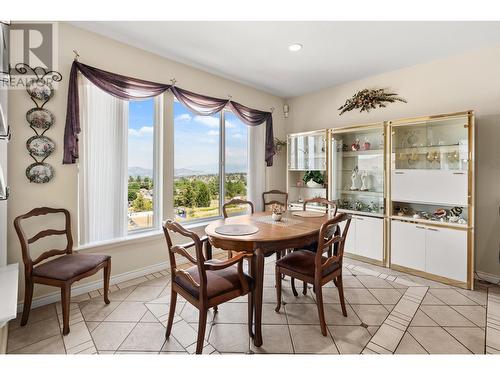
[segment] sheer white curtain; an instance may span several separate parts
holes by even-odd
[[[81,134],[80,141],[79,176],[79,217],[80,243],[85,244],[102,241],[126,236],[127,230],[127,157],[128,125],[128,103],[106,93],[91,83],[81,75],[79,81]]]
[[[265,154],[265,140],[266,130],[265,126],[249,126],[248,129],[248,199],[254,204],[256,212],[263,211],[262,194],[265,190],[265,182],[266,164],[262,156]]]

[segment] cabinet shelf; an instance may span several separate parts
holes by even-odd
[[[374,150],[370,150],[350,151],[342,151],[342,157],[356,157],[366,155],[372,155],[383,156],[383,150],[381,149],[375,149]]]
[[[341,190],[340,193],[346,195],[359,195],[372,196],[383,197],[383,192],[371,191],[350,190],[349,190]]]
[[[472,228],[468,224],[462,224],[447,222],[448,221],[443,222],[439,221],[423,219],[418,219],[408,216],[404,216],[392,215],[388,217],[392,220],[396,220],[420,224],[434,226],[446,227],[450,228],[463,229],[469,229]]]
[[[320,187],[313,187],[303,186],[292,185],[288,186],[291,188],[308,189],[317,189],[315,190],[322,189],[326,189],[328,188],[324,186]]]
[[[384,214],[383,213],[379,213],[362,211],[358,211],[346,209],[342,209],[340,208],[339,207],[338,212],[356,215],[363,216],[373,217],[378,218],[384,218]]]

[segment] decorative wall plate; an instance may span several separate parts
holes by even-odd
[[[52,166],[46,163],[33,163],[27,167],[26,172],[26,176],[30,182],[35,183],[46,183],[50,181],[54,176],[54,170]]]
[[[49,100],[53,96],[54,92],[53,88],[51,84],[42,79],[32,79],[27,85],[26,89],[29,94],[32,98],[44,101]]]
[[[53,152],[55,148],[55,144],[51,139],[47,137],[42,135],[40,136],[36,135],[29,138],[26,143],[26,147],[29,152],[32,156],[42,157],[44,158],[48,156]]]
[[[49,128],[53,125],[55,121],[55,117],[50,111],[46,109],[36,108],[31,108],[26,114],[26,119],[30,125],[35,128],[45,130]]]

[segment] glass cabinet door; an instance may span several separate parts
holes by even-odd
[[[441,119],[435,119],[409,125],[394,126],[392,137],[392,169],[455,170],[462,171],[468,169],[468,119],[466,115],[460,117]]]
[[[288,137],[289,169],[292,170],[326,170],[326,136],[324,131],[305,134],[291,135]]]
[[[330,199],[337,201],[338,207],[345,210],[369,213],[379,216],[384,214],[384,136],[383,125],[375,127],[371,126],[350,131],[341,130],[332,132],[331,171]]]

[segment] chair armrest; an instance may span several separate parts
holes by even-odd
[[[177,245],[186,249],[191,247],[195,245],[194,241],[190,241],[190,242],[183,244],[179,245]],[[200,238],[200,242],[203,243],[207,241],[208,241],[208,236],[205,235]]]
[[[213,271],[223,269],[231,266],[240,262],[245,258],[247,257],[247,254],[243,253],[237,253],[236,255],[231,258],[224,261],[210,260],[204,262],[205,269]]]

